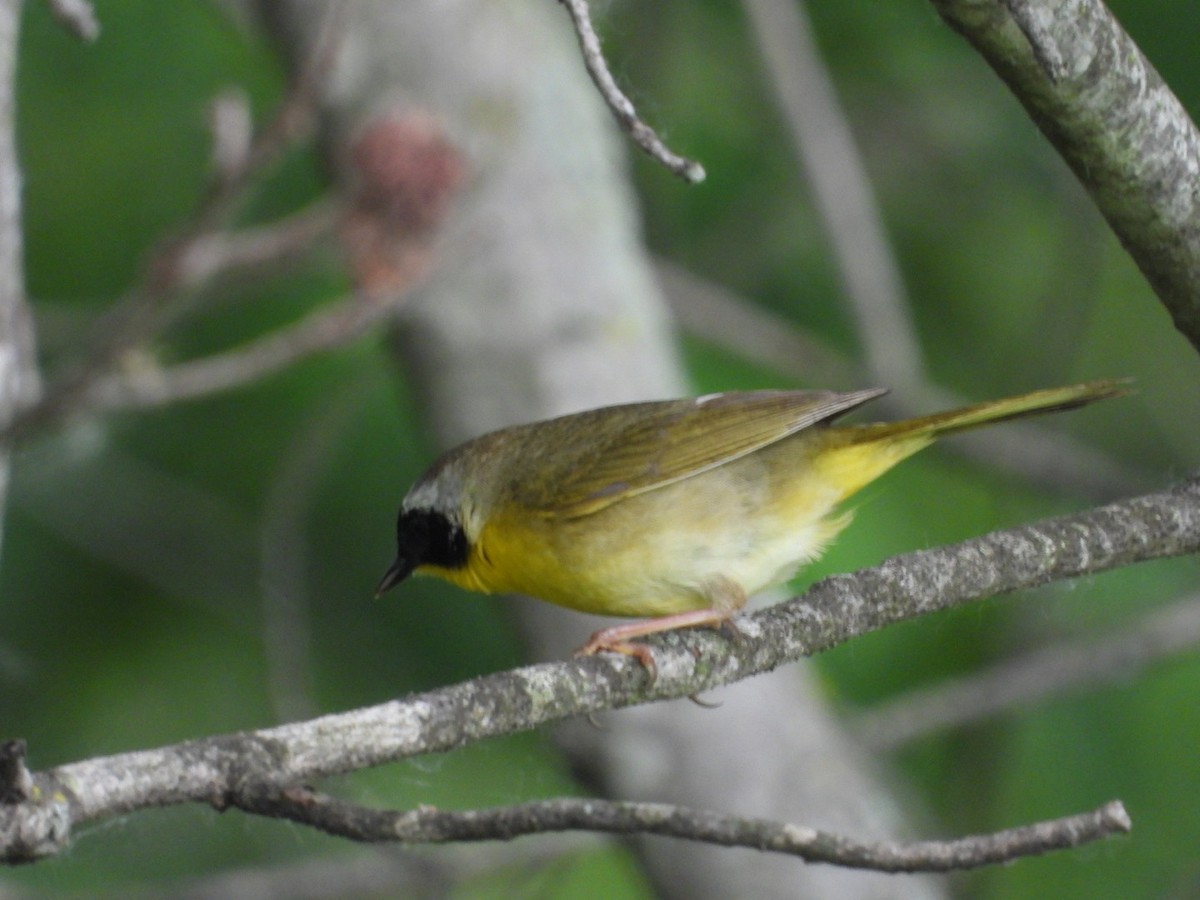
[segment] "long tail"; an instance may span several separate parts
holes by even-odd
[[[932,440],[945,434],[1014,419],[1077,408],[1101,400],[1129,393],[1128,380],[1110,379],[1036,391],[1008,398],[984,402],[957,409],[896,422],[866,425],[848,429],[859,432],[862,440],[871,441],[890,438],[927,436]]]
[[[1111,379],[1036,391],[1013,397],[980,403],[958,409],[895,422],[831,427],[828,431],[827,451],[821,454],[817,462],[848,496],[875,479],[899,462],[928,445],[941,435],[1024,417],[1077,408],[1100,400],[1128,394],[1130,381]]]

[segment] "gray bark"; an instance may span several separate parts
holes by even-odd
[[[1101,0],[930,0],[944,19],[967,39],[1000,76],[1078,178],[1172,316],[1177,329],[1200,350],[1200,193],[1194,188],[1200,167],[1200,133],[1182,105]]]

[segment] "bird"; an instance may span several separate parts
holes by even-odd
[[[1108,379],[1037,391],[901,421],[835,425],[841,416],[886,393],[886,389],[733,391],[689,398],[615,405],[500,429],[465,442],[439,457],[403,496],[397,519],[397,556],[379,583],[376,597],[413,575],[433,575],[476,593],[521,593],[579,611],[638,620],[597,631],[576,653],[616,652],[637,658],[653,673],[653,655],[638,639],[663,631],[693,626],[727,627],[752,595],[790,579],[800,567],[814,560],[851,521],[842,501],[942,435],[1023,417],[1067,410],[1126,393],[1125,380]]]

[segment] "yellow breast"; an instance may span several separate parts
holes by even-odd
[[[834,508],[846,493],[835,474],[797,461],[795,445],[786,452],[762,452],[683,481],[624,499],[589,515],[567,518],[503,510],[490,516],[473,544],[468,567],[455,571],[440,570],[435,573],[473,591],[523,593],[580,611],[619,616],[657,616],[713,606],[712,584],[733,582],[748,596],[790,577],[799,565],[814,558],[848,521],[848,516],[834,514]]]

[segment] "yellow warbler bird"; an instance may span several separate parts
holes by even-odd
[[[883,394],[885,390],[729,392],[694,398],[613,406],[491,432],[445,453],[410,489],[399,508],[397,557],[377,587],[380,594],[414,573],[434,575],[471,590],[487,593],[521,593],[585,612],[646,619],[597,632],[579,652],[614,651],[633,655],[652,667],[648,650],[631,639],[675,627],[725,624],[755,592],[789,579],[800,565],[815,559],[850,519],[839,503],[943,434],[1025,416],[1069,409],[1124,393],[1123,382],[1106,380],[1035,392],[899,422],[833,426],[835,418]]]

